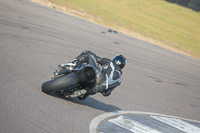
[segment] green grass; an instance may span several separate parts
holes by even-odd
[[[195,57],[200,59],[200,13],[191,10],[177,5],[169,3],[163,0],[48,0],[58,5],[63,6],[94,16],[96,22],[113,27],[121,27],[129,31],[133,31],[143,35],[147,36],[164,43],[168,45],[173,48],[175,48],[190,54]],[[99,21],[99,17],[102,21]]]

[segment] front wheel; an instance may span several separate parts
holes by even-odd
[[[52,92],[58,91],[68,87],[73,86],[77,84],[79,80],[78,75],[74,73],[69,73],[71,74],[68,74],[58,78],[45,82],[42,85],[42,91],[48,94]]]

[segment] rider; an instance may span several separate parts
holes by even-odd
[[[89,89],[86,88],[86,92],[85,94],[78,97],[80,99],[78,100],[83,100],[87,98],[87,96],[97,94],[95,93],[100,93],[104,96],[109,96],[115,87],[116,88],[121,83],[121,79],[120,78],[122,74],[122,70],[126,64],[126,58],[122,55],[118,55],[116,56],[111,60],[107,58],[102,58],[98,56],[94,53],[86,50],[87,51],[83,51],[80,55],[76,57],[74,61],[70,62],[67,64],[62,64],[58,66],[59,70],[67,70],[65,69],[71,70],[77,66],[85,62],[93,66],[96,70],[96,82],[93,88],[89,90]]]

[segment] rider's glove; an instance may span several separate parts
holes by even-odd
[[[62,65],[58,65],[58,68],[60,71],[65,70],[72,70],[73,68],[73,66],[65,64],[60,64]]]
[[[75,61],[69,62],[66,64],[62,64],[58,66],[58,69],[61,70],[73,70],[73,69],[77,64],[77,60],[73,60]]]

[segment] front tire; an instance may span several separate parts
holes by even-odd
[[[43,92],[48,94],[52,92],[58,91],[65,88],[76,85],[78,83],[79,79],[78,80],[78,75],[74,73],[69,73],[71,74],[68,74],[58,78],[45,82],[41,85],[43,86],[41,87]]]

